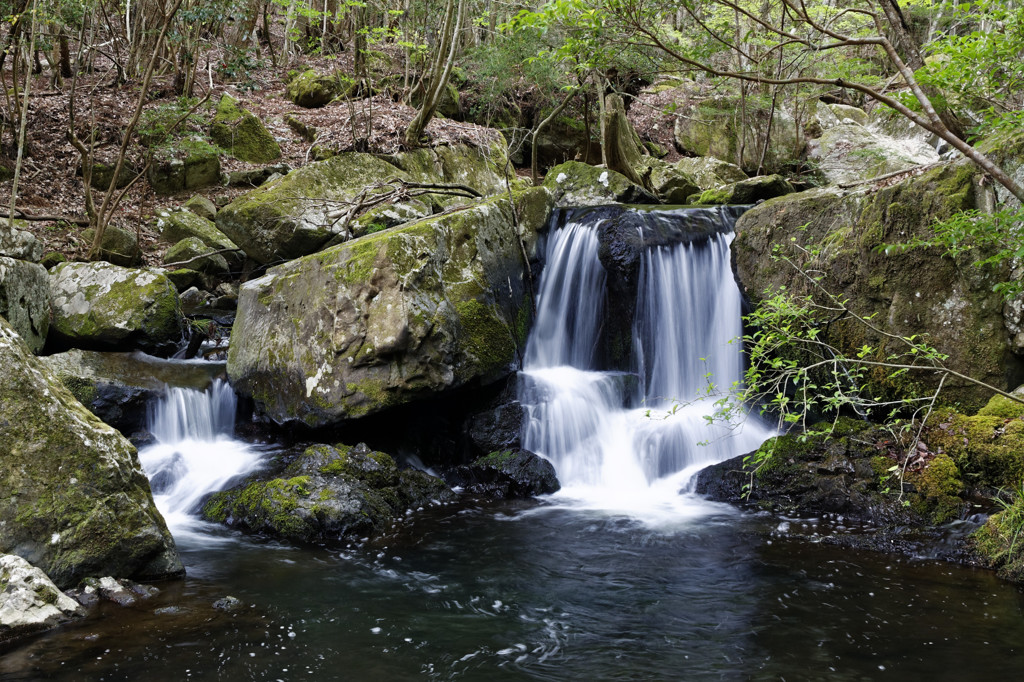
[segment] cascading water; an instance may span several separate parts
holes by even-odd
[[[749,415],[741,425],[710,421],[720,390],[729,391],[742,380],[741,346],[733,341],[742,335],[741,298],[730,267],[729,251],[735,212],[690,209],[671,213],[668,220],[702,222],[702,234],[687,241],[646,247],[642,252],[633,327],[632,372],[601,370],[598,348],[606,318],[607,276],[599,258],[599,220],[576,220],[572,213],[565,225],[550,236],[539,294],[535,327],[528,342],[520,384],[520,400],[526,409],[522,445],[552,460],[563,486],[562,496],[584,501],[592,506],[648,516],[667,510],[672,518],[695,510],[678,493],[695,472],[705,466],[754,449],[772,432],[755,417]],[[638,231],[643,241],[647,215],[635,212]],[[708,216],[719,222],[716,231],[707,231]]]
[[[195,529],[199,523],[196,513],[204,497],[223,488],[233,479],[251,471],[259,465],[261,453],[249,445],[233,438],[237,400],[235,393],[225,381],[216,380],[206,392],[183,388],[169,388],[163,397],[149,407],[148,418],[149,430],[157,442],[141,449],[139,455],[143,467],[149,476],[156,503],[176,538]]]

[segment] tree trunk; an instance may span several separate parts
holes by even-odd
[[[636,169],[640,164],[643,156],[639,147],[635,133],[627,118],[622,98],[616,94],[610,94],[605,98],[604,129],[603,147],[605,151],[605,159],[606,167],[623,175],[632,182],[653,192],[649,177],[642,177]]]
[[[564,110],[571,100],[576,95],[577,91],[574,87],[556,108],[543,120],[539,123],[532,136],[531,145],[531,177],[532,181],[535,186],[539,184],[537,154],[538,156],[538,137],[541,131]]]
[[[425,129],[432,118],[447,86],[456,55],[460,44],[459,35],[465,10],[465,0],[447,0],[442,33],[437,44],[437,50],[421,106],[405,133],[405,144],[410,147],[418,147]]]

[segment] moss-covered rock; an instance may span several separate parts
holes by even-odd
[[[641,164],[636,170],[641,177],[648,177],[651,186],[665,204],[685,204],[691,195],[699,192],[700,188],[694,178],[683,170],[677,165],[667,163],[656,158],[644,157]]]
[[[268,163],[281,157],[281,150],[276,140],[256,116],[240,106],[238,101],[226,93],[220,100],[209,132],[213,142],[229,152],[234,158],[253,163]]]
[[[988,410],[975,416],[968,416],[952,410],[941,410],[933,417],[923,439],[932,451],[948,456],[959,470],[964,484],[983,494],[988,494],[998,489],[1015,487],[1024,477],[1024,421],[1017,417],[1005,417]]]
[[[309,69],[292,77],[286,87],[286,94],[291,101],[299,106],[307,108],[320,108],[327,104],[342,92],[342,84],[338,76],[321,74],[314,69]]]
[[[42,362],[81,403],[103,421],[126,434],[131,434],[145,427],[147,405],[164,393],[167,386],[178,386],[203,391],[210,387],[214,379],[224,374],[224,364],[216,362],[190,363],[161,359],[139,353],[106,353],[74,349],[40,358]]]
[[[1003,510],[991,516],[980,529],[975,532],[970,539],[971,545],[985,566],[997,570],[997,574],[1003,579],[1019,583],[1024,582],[1024,499],[1021,495],[1021,489],[1018,485],[1014,490],[1015,498],[1006,503]]]
[[[558,206],[583,206],[598,205],[617,202],[622,203],[660,203],[657,198],[639,186],[632,183],[624,176],[617,172],[575,161],[569,161],[549,169],[544,180],[544,187],[551,191]]]
[[[212,248],[196,237],[189,237],[178,242],[169,248],[164,255],[163,259],[164,265],[174,264],[187,267],[198,272],[211,275],[223,275],[229,272],[229,266],[224,256],[218,253]]]
[[[86,576],[132,577],[150,579],[184,572],[172,539],[153,500],[134,447],[117,432],[91,414],[29,350],[5,321],[0,317],[0,401],[4,405],[0,415],[0,552],[17,554],[46,572],[59,587],[72,586]]]
[[[217,207],[212,200],[201,194],[197,194],[184,203],[182,207],[193,214],[213,222],[217,212]]]
[[[49,283],[46,270],[40,265],[10,258],[0,256],[0,314],[23,339],[33,353],[38,353],[43,349],[49,329],[51,312],[50,305]]]
[[[153,190],[159,195],[172,195],[183,191],[221,184],[221,167],[219,153],[217,149],[207,144],[188,145],[181,149],[170,149],[159,155],[155,155],[150,164],[147,177]]]
[[[135,233],[112,225],[107,225],[103,232],[103,236],[98,254],[99,258],[123,267],[131,267],[139,264],[142,259],[142,251]],[[89,245],[93,242],[95,234],[94,229],[90,228],[83,231],[81,236],[83,241]]]
[[[739,166],[713,157],[685,157],[676,162],[675,166],[682,173],[692,178],[701,190],[714,189],[747,179],[747,176]]]
[[[156,229],[164,240],[172,244],[188,238],[197,238],[209,247],[218,250],[239,248],[225,234],[218,229],[215,223],[190,211],[175,211],[161,210],[156,213]]]
[[[715,189],[706,190],[699,195],[690,197],[689,203],[703,205],[737,204],[744,205],[777,197],[792,193],[794,189],[790,183],[779,175],[770,175],[751,178]]]
[[[561,487],[552,464],[548,461],[528,451],[519,449],[511,449],[493,452],[478,458],[468,465],[457,467],[452,475],[468,493],[503,499],[530,497],[557,492]]]
[[[503,191],[505,186],[505,159],[502,141],[485,148],[462,146],[418,150],[384,158],[356,152],[343,152],[329,159],[309,164],[243,195],[221,210],[217,216],[217,226],[254,259],[260,262],[294,258],[315,252],[336,237],[343,239],[349,237],[335,212],[360,197],[366,198],[394,189],[384,183],[397,180],[427,183],[454,183],[467,185],[486,195]],[[429,194],[402,202],[414,213],[423,214],[469,201],[463,198]]]
[[[95,189],[105,192],[109,187],[114,176],[115,164],[97,160],[93,162],[90,180],[90,185]],[[137,173],[135,169],[126,164],[123,164],[115,186],[118,190],[125,187],[133,180]],[[79,171],[79,175],[83,174]]]
[[[228,372],[237,391],[255,399],[270,418],[279,423],[298,421],[315,427],[330,424],[473,382],[490,382],[507,374],[525,337],[518,322],[523,307],[529,305],[525,291],[523,254],[508,197],[495,197],[468,208],[375,233],[280,266],[242,286],[229,352]]]
[[[353,447],[340,445],[317,445],[309,448],[274,478],[253,477],[236,488],[216,494],[204,505],[203,514],[207,519],[296,542],[311,543],[340,542],[383,533],[405,516],[406,511],[451,501],[455,494],[439,479],[417,470],[400,470],[390,456],[383,452],[371,451],[363,444]]]
[[[155,270],[122,268],[103,262],[90,263],[67,263],[57,266],[48,274],[52,307],[51,339],[55,348],[76,347],[109,350],[127,350],[138,349],[157,351],[173,348],[181,339],[181,323],[177,290],[166,276]]]
[[[811,293],[809,284],[769,258],[773,244],[796,244],[808,250],[786,252],[797,262],[822,274],[821,287],[845,300],[855,313],[884,322],[886,332],[902,336],[918,335],[947,356],[946,367],[1006,390],[1019,384],[1024,365],[1010,353],[1001,297],[991,288],[1007,274],[971,266],[976,255],[955,259],[943,257],[938,249],[917,249],[887,253],[876,246],[932,237],[931,223],[974,206],[974,167],[964,161],[938,167],[924,174],[879,190],[841,191],[835,188],[812,190],[771,199],[745,213],[737,222],[737,237],[733,244],[734,264],[741,287],[755,304],[765,295],[785,287],[796,296]],[[874,349],[872,358],[882,360],[898,349],[891,338],[883,338],[855,320],[846,318],[829,325],[827,339],[845,353],[854,355],[865,345]],[[936,386],[940,376],[919,372],[894,379],[880,369],[869,376],[869,389],[879,396],[907,396]],[[969,382],[950,377],[944,382],[943,399],[968,411],[984,406],[991,394]]]

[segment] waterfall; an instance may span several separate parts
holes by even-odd
[[[234,479],[253,470],[259,465],[261,454],[251,446],[233,438],[237,400],[234,392],[226,381],[216,380],[206,392],[183,388],[168,388],[162,398],[150,405],[147,413],[149,430],[157,442],[140,449],[139,458],[149,478],[156,503],[176,537],[194,526],[198,521],[196,515],[203,500],[209,494],[223,489]]]
[[[688,209],[652,217],[650,213],[627,212],[643,245],[637,277],[631,372],[602,368],[598,348],[607,307],[608,278],[599,258],[599,234],[604,218],[580,220],[574,214],[548,238],[545,270],[540,281],[535,328],[528,341],[518,393],[525,409],[522,445],[554,463],[566,497],[580,498],[607,509],[648,510],[660,506],[678,511],[679,491],[699,468],[753,450],[772,432],[752,414],[736,425],[707,420],[715,410],[714,401],[742,381],[741,296],[731,271],[729,255],[735,212]],[[700,234],[676,241],[655,238],[650,225],[689,220],[700,224]],[[716,222],[713,231],[708,229],[709,218]]]

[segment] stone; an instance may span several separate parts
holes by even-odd
[[[0,256],[0,317],[4,317],[25,342],[33,353],[41,352],[45,344],[50,325],[51,310],[50,305],[49,282],[46,270],[40,265],[20,260]]]
[[[169,248],[164,254],[163,261],[165,265],[173,265],[177,267],[186,267],[201,273],[218,276],[227,274],[230,269],[224,255],[220,254],[197,237],[189,237],[178,242]]]
[[[553,194],[557,206],[588,206],[612,203],[660,203],[658,199],[641,187],[632,183],[624,176],[614,171],[574,161],[570,161],[551,168],[546,175],[543,183]]]
[[[645,157],[636,171],[641,177],[649,176],[651,185],[663,202],[667,204],[685,204],[690,196],[700,192],[701,188],[693,177],[681,169],[678,165],[670,164],[655,158]]]
[[[271,180],[289,173],[292,169],[290,165],[284,162],[259,168],[239,170],[228,172],[226,185],[233,186],[258,187]]]
[[[841,124],[828,129],[811,146],[810,159],[815,162],[818,170],[829,184],[849,184],[939,161],[939,155],[932,146],[910,144],[906,141],[884,135],[857,124]]]
[[[207,519],[247,530],[302,543],[338,543],[380,534],[405,517],[407,511],[452,501],[456,496],[442,480],[418,470],[400,469],[387,453],[372,451],[363,443],[354,447],[338,445],[315,445],[307,449],[275,477],[252,477],[238,487],[216,494],[204,505],[203,514]]]
[[[793,186],[780,175],[771,175],[751,178],[717,189],[707,190],[699,195],[690,197],[689,203],[704,205],[733,204],[742,205],[754,203],[794,192]]]
[[[115,165],[111,163],[106,163],[97,160],[93,162],[92,171],[90,178],[90,185],[95,189],[105,192],[109,189],[114,173]],[[122,189],[128,185],[137,175],[137,171],[127,164],[123,164],[115,186],[116,189]],[[80,167],[78,175],[82,175]]]
[[[204,278],[202,274],[194,270],[187,268],[179,268],[165,273],[174,285],[177,291],[181,294],[180,299],[183,310],[183,314],[188,315],[185,309],[186,303],[184,299],[184,293],[190,289],[200,286],[204,286]]]
[[[345,240],[350,235],[331,213],[361,197],[367,198],[392,188],[383,183],[400,180],[428,183],[456,183],[469,186],[486,195],[504,191],[506,166],[504,141],[499,141],[486,148],[459,146],[417,150],[384,158],[356,152],[343,152],[327,160],[310,163],[273,182],[269,182],[245,194],[221,209],[217,216],[217,226],[252,258],[261,263],[290,259],[316,252],[333,239]],[[420,214],[427,214],[451,206],[469,203],[469,199],[428,195],[400,202]]]
[[[220,159],[216,148],[206,146],[189,150],[176,156],[171,150],[172,156],[155,158],[151,161],[147,177],[155,193],[159,195],[170,195],[189,190],[221,184]]]
[[[120,434],[90,413],[30,351],[17,334],[0,318],[0,402],[5,407],[0,414],[0,515],[0,552],[17,554],[45,572],[59,588],[73,586],[87,576],[105,575],[151,579],[180,575],[183,571],[175,544],[155,504],[134,447]]]
[[[676,167],[683,173],[692,178],[701,190],[714,189],[747,179],[747,176],[739,166],[713,157],[685,157],[676,162]]]
[[[523,253],[509,198],[499,195],[465,209],[366,236],[274,268],[242,285],[228,357],[228,374],[236,391],[253,398],[268,417],[279,424],[300,422],[312,427],[336,423],[472,383],[489,383],[507,375],[525,339],[530,306],[525,290]]]
[[[224,233],[219,230],[214,222],[188,211],[173,211],[161,210],[156,213],[156,229],[164,240],[172,244],[191,238],[196,238],[213,250],[222,251],[229,249],[235,251],[220,254],[232,264],[236,265],[240,264],[242,257],[242,252]]]
[[[99,350],[129,350],[138,349],[156,351],[173,348],[181,339],[182,325],[177,292],[172,282],[162,273],[157,270],[124,268],[103,262],[89,263],[66,263],[58,266],[49,273],[52,310],[50,337],[54,348],[67,347],[93,348]]]
[[[309,69],[292,77],[286,87],[286,93],[289,99],[297,105],[306,108],[321,108],[330,102],[342,92],[342,84],[338,76],[321,74],[314,69]]]
[[[43,255],[43,245],[32,233],[27,230],[28,225],[27,221],[19,220],[11,221],[0,217],[0,256],[32,262],[39,262]]]
[[[2,554],[0,558],[0,644],[49,629],[83,615],[83,611],[76,601],[59,590],[43,571],[34,567],[24,559],[16,555]]]
[[[239,610],[244,606],[241,600],[233,596],[228,595],[213,602],[212,607],[216,610],[227,612],[231,612]]]
[[[164,394],[167,386],[181,387],[204,391],[212,385],[214,379],[224,375],[224,363],[211,362],[193,363],[162,359],[140,353],[107,353],[74,349],[66,352],[43,357],[41,361],[82,404],[103,421],[126,434],[131,434],[146,428],[147,406]]]
[[[253,163],[268,163],[281,157],[281,150],[276,140],[259,119],[249,111],[241,107],[238,101],[225,93],[219,101],[210,131],[211,140],[237,159]]]
[[[131,267],[140,263],[142,259],[142,252],[135,233],[109,224],[104,230],[103,236],[98,255],[100,259],[125,267]],[[90,228],[83,231],[81,237],[86,244],[92,244],[96,231]]]
[[[183,208],[195,215],[213,222],[217,212],[217,206],[207,197],[203,195],[195,195],[183,204]]]
[[[767,257],[774,244],[794,244],[815,250],[815,255],[790,250],[787,255],[823,275],[821,287],[848,302],[853,313],[883,321],[886,332],[900,336],[918,335],[948,358],[943,363],[952,370],[1006,390],[1024,381],[1024,363],[1013,356],[1004,322],[1002,298],[992,285],[1007,278],[1009,270],[974,268],[978,253],[948,259],[937,249],[885,250],[884,245],[933,238],[933,222],[975,207],[975,166],[965,161],[946,164],[878,190],[863,186],[851,189],[822,188],[771,199],[747,211],[736,224],[737,236],[732,245],[734,266],[739,284],[754,305],[784,286],[796,297],[811,293],[808,284]],[[852,357],[865,345],[874,349],[870,359],[884,360],[898,348],[854,320],[847,317],[829,325],[827,340]],[[879,396],[902,397],[936,387],[940,376],[918,371],[914,376],[891,380],[880,374],[869,375],[869,389]],[[988,391],[951,375],[943,384],[943,399],[966,410],[981,408],[990,397]]]
[[[468,465],[456,468],[452,475],[453,479],[465,488],[466,493],[502,499],[530,497],[557,492],[560,488],[553,465],[548,461],[526,450],[517,449],[494,452],[479,458]]]
[[[45,254],[39,262],[46,270],[48,270],[63,262],[67,262],[68,258],[59,252],[52,251]]]

